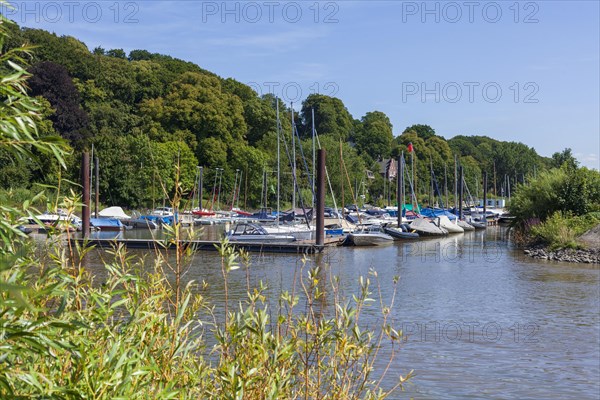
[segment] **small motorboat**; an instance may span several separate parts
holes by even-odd
[[[261,243],[265,244],[274,243],[288,243],[296,240],[295,236],[283,234],[275,234],[267,232],[263,226],[253,223],[238,223],[233,229],[226,233],[226,237],[232,242],[253,243]]]
[[[385,233],[383,229],[380,225],[362,225],[356,230],[348,235],[348,240],[356,246],[374,246],[388,244],[392,243],[394,240],[394,238],[388,234]]]
[[[410,240],[417,239],[421,236],[416,232],[411,232],[407,224],[403,224],[398,228],[388,226],[384,227],[384,232],[394,238],[394,240]]]
[[[39,223],[49,228],[51,227],[66,231],[82,230],[82,221],[80,218],[61,209],[58,209],[57,212],[46,212],[35,217],[29,218],[29,223],[39,225]]]
[[[316,233],[315,228],[313,227],[309,227],[303,224],[282,224],[278,225],[264,225],[260,226],[269,234],[282,235],[286,235],[293,236],[297,240],[312,240]]]

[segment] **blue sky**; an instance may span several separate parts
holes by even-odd
[[[359,118],[369,111],[381,110],[391,118],[396,136],[411,124],[420,123],[431,125],[439,135],[449,138],[457,134],[484,135],[503,140],[524,142],[546,157],[569,146],[583,165],[599,169],[600,139],[600,10],[598,1],[496,1],[446,2],[374,1],[116,1],[28,1],[14,2],[17,8],[11,18],[23,26],[36,27],[79,38],[90,47],[145,49],[192,61],[224,77],[231,77],[250,85],[263,94],[272,91],[285,100],[299,102],[312,92],[334,95],[342,99],[354,117]]]

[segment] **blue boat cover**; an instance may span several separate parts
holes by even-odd
[[[120,229],[123,225],[120,220],[113,218],[90,218],[90,222],[93,227],[102,228],[106,228],[110,227],[114,228],[118,228]]]
[[[456,218],[458,217],[447,210],[442,209],[422,208],[420,214],[425,217],[430,218],[434,218],[446,215],[450,220],[458,219]]]

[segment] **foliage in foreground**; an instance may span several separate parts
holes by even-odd
[[[393,356],[401,336],[386,323],[390,307],[383,307],[383,328],[379,334],[361,327],[360,316],[371,292],[369,279],[361,279],[361,290],[350,304],[337,301],[335,311],[328,316],[319,309],[323,294],[318,268],[310,270],[299,282],[298,295],[283,292],[274,321],[263,285],[249,292],[248,299],[231,311],[225,305],[225,315],[218,315],[192,285],[184,286],[176,304],[173,284],[166,279],[158,256],[153,272],[144,274],[120,246],[112,252],[115,261],[105,263],[107,277],[94,285],[82,262],[87,250],[79,249],[80,256],[74,263],[58,242],[52,244],[53,252],[44,260],[24,256],[0,272],[0,282],[23,289],[15,293],[3,292],[0,301],[0,397],[87,398],[217,398],[221,399],[312,398],[383,398],[400,387],[407,378],[401,378],[387,388],[381,387],[382,379],[373,378],[373,364],[377,358],[379,349],[387,339]],[[224,278],[238,266],[238,255],[225,243],[219,250],[222,256]]]

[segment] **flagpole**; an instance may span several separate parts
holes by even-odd
[[[418,210],[418,197],[416,184],[414,166],[415,168],[414,157],[414,147],[411,152],[412,176],[413,188],[415,196],[415,201],[416,199],[417,204],[415,204],[415,208],[413,208]]]

